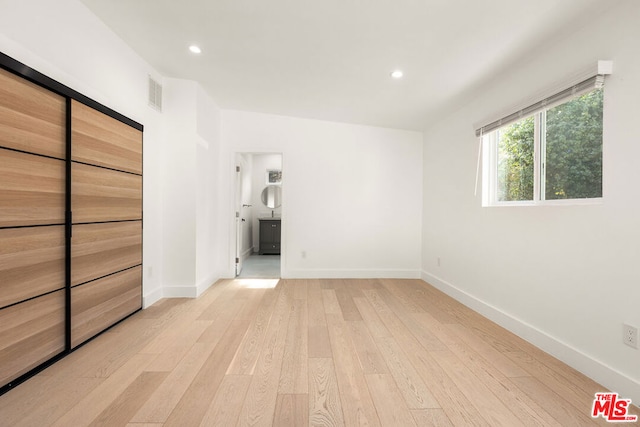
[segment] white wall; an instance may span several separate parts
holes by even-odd
[[[640,130],[638,126],[640,83],[640,58],[638,47],[640,36],[640,2],[621,2],[617,9],[569,36],[533,53],[529,60],[495,78],[493,84],[475,96],[457,112],[439,125],[426,130],[424,147],[424,201],[422,249],[423,278],[507,327],[622,395],[640,403],[640,352],[622,344],[622,322],[629,321],[640,327],[640,271],[637,267],[640,256],[640,189],[640,168],[636,165],[640,154]],[[595,206],[481,207],[480,193],[473,197],[478,143],[473,132],[473,124],[552,85],[557,80],[596,63],[600,58],[614,61],[614,74],[606,81],[604,129],[604,204]]]
[[[418,277],[420,268],[420,239],[422,200],[422,133],[252,113],[223,110],[223,129],[222,202],[229,206],[227,216],[228,242],[233,238],[233,180],[235,152],[283,153],[282,257],[283,277]],[[231,272],[231,250],[226,269]]]
[[[163,187],[163,222],[164,240],[172,243],[164,248],[163,259],[163,295],[174,296],[186,296],[195,283],[196,270],[195,266],[196,206],[196,152],[197,142],[195,133],[196,125],[196,84],[190,81],[166,78],[163,90],[166,132],[165,159],[165,171],[159,184]]]
[[[221,171],[219,167],[220,161],[221,137],[221,110],[201,87],[197,84],[196,99],[196,180],[194,184],[196,191],[196,293],[198,295],[222,277],[224,270],[222,261],[225,257],[227,249],[225,242],[221,241],[220,237],[224,229],[223,224],[224,206],[220,204],[218,195],[219,191]]]
[[[216,197],[196,200],[196,195],[214,192],[218,184],[219,169],[213,163],[218,156],[220,131],[219,112],[215,104],[196,84],[166,79],[142,59],[77,0],[23,0],[17,1],[0,1],[0,50],[7,55],[129,117],[144,125],[144,158],[143,162],[144,184],[144,250],[143,305],[147,306],[168,294],[166,284],[187,286],[186,294],[193,295],[219,274],[221,263],[227,261],[226,244],[222,256],[217,241],[211,242],[213,237],[225,231],[218,220],[220,215]],[[159,113],[147,105],[147,80],[150,75],[165,85],[165,112]],[[171,253],[199,259],[197,269],[193,260],[171,260]],[[184,197],[188,206],[178,206]],[[184,249],[185,253],[177,253],[177,247]],[[172,261],[165,269],[165,260]],[[184,112],[178,105],[187,108]],[[189,182],[189,187],[180,186]]]
[[[195,297],[220,278],[219,251],[221,247],[218,240],[220,229],[220,215],[217,195],[219,176],[220,122],[220,110],[196,82],[177,79],[165,79],[165,105],[167,137],[165,171],[161,184],[164,189],[164,245],[163,264],[164,268],[163,296]]]

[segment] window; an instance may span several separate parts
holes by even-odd
[[[570,199],[596,199],[602,197],[602,145],[603,123],[603,88],[592,88],[588,91],[568,100],[566,96],[549,108],[543,108],[528,115],[519,114],[521,118],[514,122],[512,118],[506,126],[493,125],[494,130],[483,136],[484,158],[484,181],[483,190],[484,205],[522,204],[541,204]]]

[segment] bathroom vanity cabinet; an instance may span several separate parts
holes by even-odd
[[[281,220],[272,218],[259,219],[259,255],[272,254],[280,254],[281,232]]]

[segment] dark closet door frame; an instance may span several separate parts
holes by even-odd
[[[137,310],[76,347],[72,348],[71,343],[71,248],[72,226],[71,193],[72,143],[72,126],[71,108],[72,100],[77,101],[127,125],[141,132],[145,131],[143,125],[76,91],[1,52],[0,53],[0,68],[12,73],[65,98],[66,102],[66,130],[65,189],[65,321],[65,350],[0,388],[0,396],[37,374],[82,346],[104,332],[140,310]],[[141,223],[144,231],[144,212],[142,211]],[[144,184],[144,175],[141,176]],[[141,196],[144,198],[144,191]]]

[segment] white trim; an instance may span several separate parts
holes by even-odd
[[[175,286],[171,287],[167,287],[163,288],[163,298],[197,298],[198,294],[197,293],[197,288],[194,286]]]
[[[162,298],[197,298],[210,287],[220,280],[221,280],[220,274],[213,274],[208,277],[200,281],[199,283],[192,286],[175,286],[162,288]]]
[[[161,299],[163,298],[163,288],[158,288],[151,292],[150,292],[143,296],[142,303],[142,308],[145,309],[151,306]]]
[[[534,150],[533,157],[534,155],[533,198],[535,202],[539,202],[541,199],[541,193],[546,187],[546,178],[541,169],[543,164],[545,164],[542,159],[542,151],[544,151],[542,140],[543,126],[546,130],[546,110],[534,115]],[[544,115],[544,121],[542,118]]]
[[[421,279],[465,305],[558,359],[611,390],[617,392],[626,398],[630,398],[636,405],[640,402],[640,383],[609,366],[537,328],[498,308],[460,289],[435,275],[422,271]]]
[[[529,201],[509,201],[495,202],[491,204],[484,205],[484,207],[503,207],[544,206],[580,206],[599,205],[603,205],[604,201],[602,197],[597,198],[564,199]]]
[[[242,253],[241,256],[243,261],[250,257],[253,253],[257,253],[259,252],[256,250],[255,249],[255,247],[251,246]]]
[[[197,284],[196,289],[196,297],[200,296],[200,295],[212,286],[221,279],[220,275],[218,274],[213,274],[208,277],[202,280]]]
[[[230,156],[231,177],[228,188],[229,188],[232,201],[228,219],[229,220],[228,247],[229,259],[226,267],[221,273],[220,278],[236,278],[236,273],[235,261],[236,253],[236,242],[235,244],[236,234],[235,216],[236,208],[235,202],[236,188],[235,176],[236,170],[236,156],[245,154],[258,155],[272,154],[281,156],[282,161],[280,170],[286,173],[286,157],[284,152],[280,149],[269,150],[268,148],[260,148],[258,149],[249,149],[237,151],[232,151],[227,154]],[[287,243],[286,234],[287,227],[286,214],[287,210],[286,199],[286,191],[287,185],[284,181],[278,185],[282,188],[282,204],[280,218],[282,220],[281,227],[281,272],[286,267],[286,247]]]
[[[282,278],[289,279],[338,279],[342,278],[347,279],[387,278],[410,279],[420,279],[420,269],[402,270],[390,269],[386,270],[350,269],[339,270],[329,269],[299,269],[295,270],[283,271]]]

